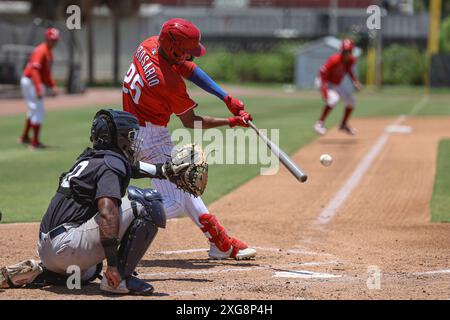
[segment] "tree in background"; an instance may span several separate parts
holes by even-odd
[[[414,10],[415,12],[428,11],[429,5],[430,0],[414,0]],[[444,17],[445,17],[450,15],[450,1],[446,1],[444,0],[442,4],[442,13]]]
[[[443,53],[450,53],[450,16],[445,19],[444,20],[441,26],[440,39],[440,52]]]

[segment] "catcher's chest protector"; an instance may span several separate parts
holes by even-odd
[[[63,194],[71,198],[75,198],[84,204],[91,205],[95,205],[94,200],[78,191],[75,182],[75,184],[64,183],[64,179],[77,181],[78,175],[83,169],[84,175],[83,184],[95,184],[95,180],[94,176],[98,166],[104,165],[122,178],[121,191],[122,196],[125,196],[126,189],[129,184],[131,173],[131,168],[128,162],[124,157],[117,153],[109,150],[98,150],[87,148],[77,159],[73,167],[67,172],[62,173],[60,177],[58,192]],[[103,162],[99,161],[96,165],[88,163],[94,159],[103,160]],[[92,180],[90,177],[91,175],[87,174],[90,170],[92,173]]]

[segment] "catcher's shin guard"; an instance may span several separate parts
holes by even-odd
[[[210,242],[214,244],[221,252],[228,252],[230,249],[231,251],[228,257],[236,259],[237,255],[240,250],[247,249],[248,247],[245,243],[238,240],[229,236],[228,235],[224,227],[220,224],[215,216],[206,212],[199,217],[199,221],[203,227],[201,229],[206,235]]]
[[[128,196],[133,207],[137,208],[136,202],[140,203],[142,207],[122,238],[119,250],[119,262],[118,269],[123,279],[126,279],[132,275],[137,265],[142,258],[155,237],[159,227],[164,228],[166,220],[164,209],[161,199],[161,195],[154,190],[148,189],[143,190],[135,187],[128,187]]]

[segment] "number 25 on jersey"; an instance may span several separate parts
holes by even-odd
[[[141,94],[142,87],[144,86],[144,82],[137,71],[136,67],[133,62],[130,66],[124,79],[124,83],[122,89],[123,92],[127,94],[128,92],[132,98],[135,104],[139,104],[139,101]]]

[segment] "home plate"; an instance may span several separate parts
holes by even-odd
[[[393,125],[386,127],[386,132],[389,133],[400,133],[407,134],[412,132],[412,128],[409,126]]]
[[[307,279],[320,278],[336,278],[343,277],[340,275],[336,275],[324,273],[319,273],[310,271],[302,270],[298,270],[296,271],[286,271],[274,272],[276,273],[272,276],[274,277],[293,278],[303,278]]]

